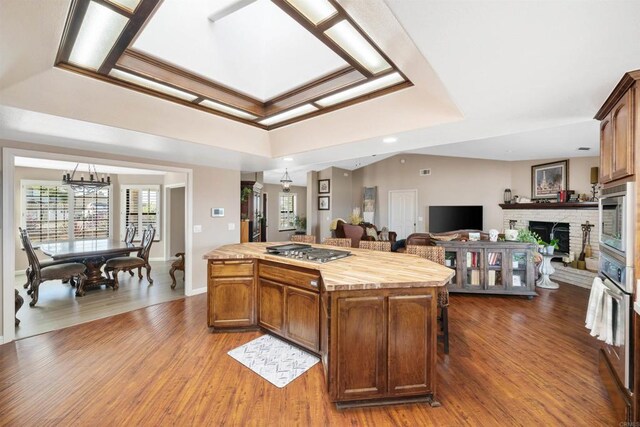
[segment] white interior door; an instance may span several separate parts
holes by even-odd
[[[389,193],[389,230],[397,232],[397,239],[405,239],[407,236],[416,231],[417,207],[417,190],[391,190]]]

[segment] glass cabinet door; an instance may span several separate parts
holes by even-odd
[[[465,282],[464,287],[467,289],[482,289],[483,277],[483,249],[465,249],[463,251],[461,261],[465,263],[463,267]]]
[[[490,290],[504,290],[505,284],[505,278],[503,262],[506,258],[504,250],[498,249],[486,249],[486,256],[485,263],[486,267],[485,276],[485,289]]]
[[[511,252],[512,273],[511,282],[507,285],[511,288],[519,289],[527,286],[527,264],[529,261],[527,258],[529,252],[524,251],[515,250]]]
[[[449,289],[459,288],[458,261],[458,251],[454,249],[445,251],[445,266],[452,269],[454,271],[455,275],[450,279],[449,284]]]

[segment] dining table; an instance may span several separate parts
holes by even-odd
[[[70,262],[82,262],[86,267],[86,279],[79,283],[76,292],[76,296],[83,296],[87,288],[97,287],[101,285],[114,286],[114,282],[107,274],[102,272],[102,266],[111,258],[130,255],[130,253],[140,251],[142,247],[140,242],[129,243],[103,238],[104,239],[74,240],[59,241],[39,244],[40,251],[54,260],[67,260]]]

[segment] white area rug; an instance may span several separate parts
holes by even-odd
[[[228,352],[229,355],[277,387],[282,388],[320,361],[317,357],[270,335],[265,335]]]

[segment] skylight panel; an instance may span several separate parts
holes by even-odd
[[[133,13],[136,9],[141,0],[106,0],[120,7]]]
[[[325,34],[341,47],[342,49],[364,67],[373,74],[377,74],[392,67],[365,38],[346,20],[343,20],[332,27],[325,31]]]
[[[261,124],[267,126],[278,123],[300,116],[304,114],[310,113],[318,110],[318,108],[310,104],[306,104],[264,119],[258,122]]]
[[[242,110],[227,106],[223,104],[214,101],[208,100],[204,100],[199,104],[205,107],[210,109],[222,112],[241,118],[249,120],[254,120],[258,117]]]
[[[395,72],[368,82],[334,94],[321,99],[315,102],[320,106],[325,107],[331,106],[363,95],[395,85],[404,81],[404,78],[399,73]]]
[[[337,13],[337,11],[333,5],[326,0],[285,0],[293,7],[315,25],[317,25],[321,22],[331,17]]]
[[[128,21],[126,17],[92,0],[88,7],[69,58],[69,62],[93,70],[98,70],[106,58],[108,54],[118,39]]]
[[[197,98],[197,96],[193,94],[173,88],[139,76],[116,69],[114,69],[108,74],[111,76],[118,79],[159,92],[167,95],[185,100],[191,102]]]

